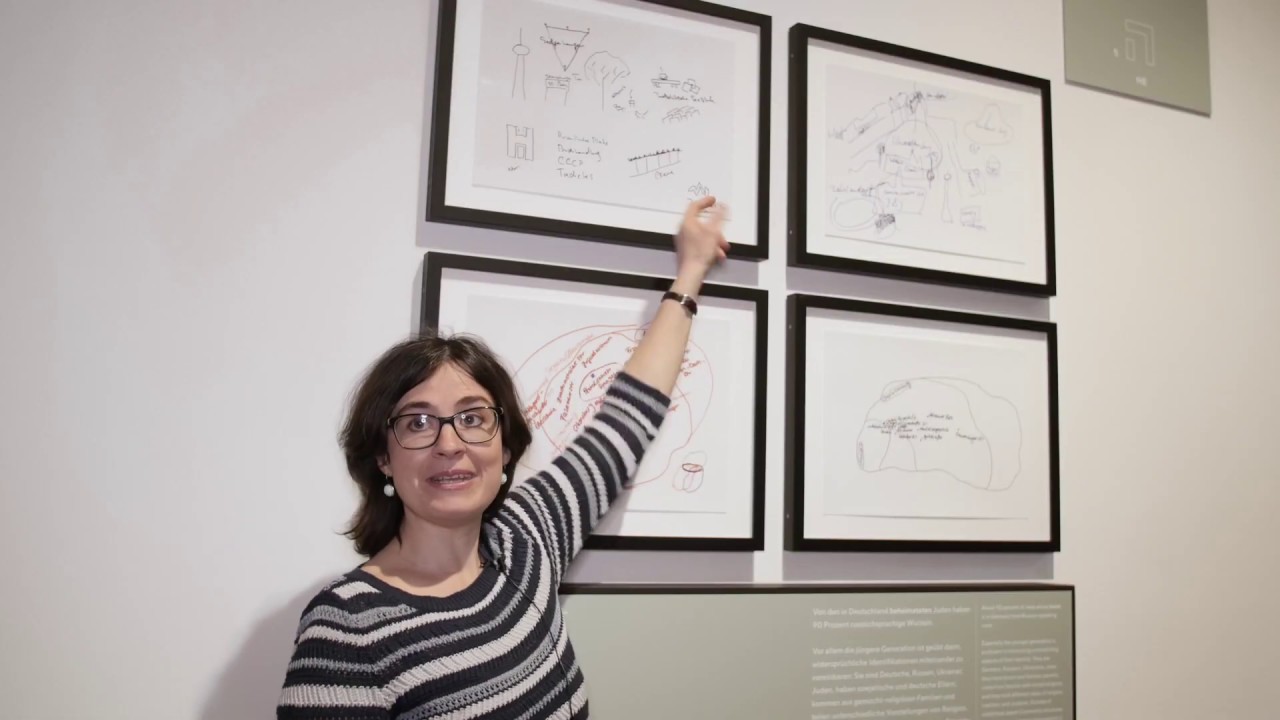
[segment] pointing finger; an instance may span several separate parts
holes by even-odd
[[[697,199],[691,202],[687,208],[685,214],[685,221],[689,221],[697,217],[701,212],[715,204],[715,196],[708,195]]]

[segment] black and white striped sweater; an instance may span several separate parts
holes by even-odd
[[[670,398],[624,373],[612,382],[597,413],[570,446],[546,470],[514,487],[498,513],[484,525],[481,542],[493,559],[471,586],[449,597],[423,597],[401,591],[357,567],[320,590],[304,610],[277,710],[277,719],[388,720],[586,718],[588,714],[584,681],[562,623],[557,590],[563,571],[633,473],[666,414]]]

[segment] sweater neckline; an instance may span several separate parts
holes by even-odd
[[[470,607],[480,603],[494,588],[497,570],[491,566],[484,566],[479,575],[467,586],[447,596],[421,595],[400,588],[376,576],[361,566],[357,566],[349,574],[350,578],[365,582],[387,596],[392,597],[411,606],[426,610],[439,612]]]
[[[347,574],[348,578],[362,581],[388,596],[414,607],[435,612],[455,610],[472,607],[478,604],[494,591],[497,579],[501,572],[492,559],[496,552],[493,545],[494,541],[490,534],[490,529],[487,524],[482,526],[480,540],[481,572],[468,586],[448,596],[420,595],[402,589],[376,576],[364,568],[362,563]]]

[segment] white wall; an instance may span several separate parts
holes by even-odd
[[[334,440],[346,394],[366,362],[416,325],[422,252],[434,248],[667,274],[671,258],[652,251],[422,223],[436,4],[423,1],[8,2],[0,3],[0,338],[0,558],[7,572],[0,597],[0,715],[9,718],[269,718],[299,609],[320,583],[358,561],[337,533],[354,504]],[[1208,119],[1063,84],[1060,3],[1023,0],[736,0],[740,6],[775,15],[773,260],[731,264],[718,279],[771,290],[771,368],[782,378],[785,291],[803,290],[1053,319],[1060,324],[1063,551],[1055,556],[789,556],[781,551],[782,426],[770,426],[768,549],[749,557],[591,554],[577,568],[578,579],[789,580],[1051,579],[1078,585],[1078,700],[1081,718],[1258,718],[1275,716],[1271,674],[1280,661],[1273,608],[1280,591],[1280,546],[1268,533],[1280,504],[1280,478],[1269,456],[1280,430],[1280,320],[1277,101],[1271,70],[1280,64],[1280,10],[1272,0],[1216,0],[1210,7],[1214,116]],[[1053,83],[1060,296],[1050,302],[789,270],[784,259],[786,28],[799,20],[1048,77]],[[773,382],[768,399],[772,418],[783,417],[783,383]]]

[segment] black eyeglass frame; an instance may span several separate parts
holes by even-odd
[[[486,405],[463,409],[449,416],[439,416],[429,413],[421,412],[405,413],[389,417],[386,421],[386,425],[390,430],[397,442],[403,449],[410,450],[428,449],[438,443],[445,425],[453,426],[454,432],[460,441],[467,444],[481,444],[490,441],[501,432],[504,413],[502,408],[498,406]],[[430,444],[419,447],[407,447],[399,437],[395,429],[396,420],[406,417],[421,417],[422,415],[433,418],[441,424],[435,438]],[[493,434],[483,440],[471,441],[465,439],[454,424],[456,418],[461,415],[474,412],[479,410],[491,410],[495,412],[496,418]]]

